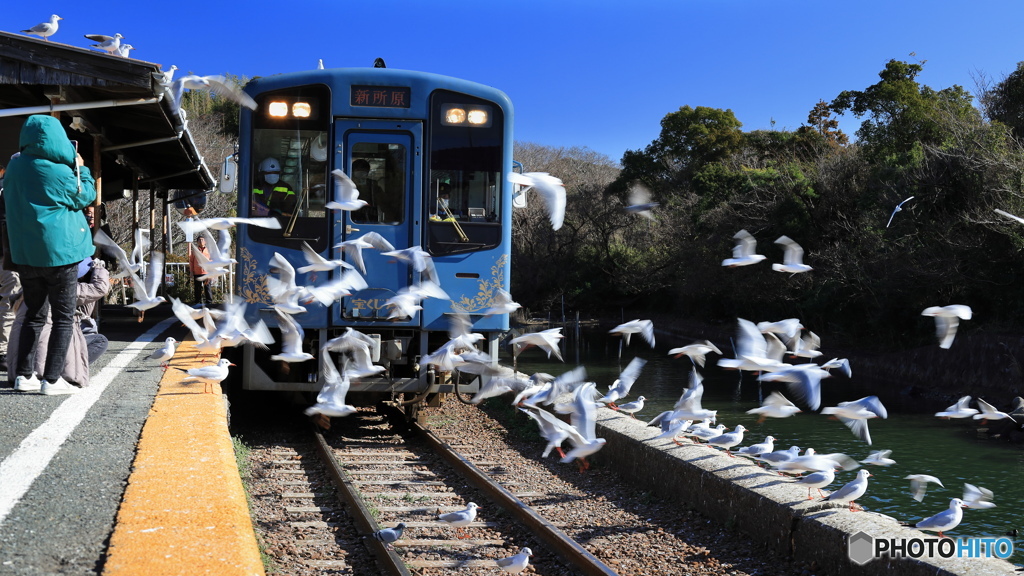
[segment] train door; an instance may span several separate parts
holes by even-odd
[[[416,215],[420,213],[420,160],[419,145],[422,132],[421,124],[380,121],[339,121],[336,125],[336,142],[341,143],[336,149],[335,166],[343,170],[353,179],[360,193],[358,197],[369,204],[358,211],[343,211],[334,219],[338,225],[336,245],[343,241],[353,240],[371,232],[377,233],[398,250],[419,244],[420,224]],[[366,270],[364,274],[368,287],[345,298],[341,306],[336,306],[333,320],[336,325],[376,323],[387,319],[392,310],[384,302],[415,281],[410,266],[374,249],[363,249],[362,256]],[[389,320],[391,326],[413,326],[419,324],[419,313],[412,317]],[[342,258],[341,249],[334,248],[334,258]]]

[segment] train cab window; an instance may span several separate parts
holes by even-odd
[[[368,205],[352,213],[351,218],[354,223],[383,224],[402,224],[405,219],[406,184],[408,177],[406,162],[406,147],[400,144],[391,143],[356,142],[352,144],[352,158],[349,174],[359,191],[359,198],[366,201]]]
[[[297,241],[305,241],[318,251],[324,250],[329,240],[327,210],[324,205],[331,199],[330,162],[333,156],[329,129],[330,117],[320,113],[329,100],[325,87],[314,86],[261,96],[258,111],[253,117],[250,182],[247,211],[249,216],[274,217],[280,221],[281,229],[249,227],[249,236],[255,241],[282,246],[294,246]]]
[[[437,91],[432,95],[429,170],[426,202],[428,239],[427,251],[436,255],[482,250],[499,246],[502,237],[501,176],[504,119],[500,107],[493,103],[466,95],[445,91]]]

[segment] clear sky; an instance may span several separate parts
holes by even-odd
[[[938,90],[957,84],[973,92],[979,73],[998,81],[1024,61],[1023,2],[978,0],[969,3],[940,0],[830,2],[747,0],[640,0],[611,2],[602,0],[527,0],[492,2],[478,0],[304,0],[230,2],[215,0],[96,2],[52,0],[45,2],[5,2],[0,12],[0,30],[17,33],[57,14],[64,18],[52,40],[86,48],[91,42],[82,35],[120,33],[136,48],[133,57],[201,75],[229,73],[251,77],[314,68],[321,57],[327,67],[371,66],[375,57],[383,57],[389,67],[427,71],[473,80],[504,90],[515,104],[515,140],[553,146],[586,146],[618,161],[626,150],[643,148],[658,136],[662,117],[685,105],[731,109],[746,129],[798,129],[818,100],[830,101],[843,90],[861,90],[876,82],[887,60],[926,61],[920,82]],[[860,122],[850,116],[840,124],[850,136]]]

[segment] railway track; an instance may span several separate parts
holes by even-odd
[[[559,464],[556,457],[541,460],[532,429],[507,429],[483,415],[477,407],[459,407],[457,403],[427,413],[430,434],[393,424],[384,415],[365,410],[344,419],[335,419],[333,429],[315,439],[304,425],[260,430],[267,442],[253,461],[251,496],[254,521],[271,563],[269,573],[302,575],[325,574],[375,575],[380,574],[504,574],[494,562],[529,546],[533,552],[529,573],[541,575],[614,574],[628,575],[671,573],[711,575],[798,574],[806,567],[767,561],[709,521],[676,505],[665,505],[621,485],[617,471],[600,465],[582,474],[575,467]],[[457,538],[454,530],[438,521],[438,513],[465,508],[470,501],[481,506],[475,523],[465,528],[468,538]],[[403,536],[390,551],[375,540],[363,537],[382,527],[394,527],[399,521],[407,524]],[[498,482],[498,487],[464,474],[461,468],[476,469]],[[461,454],[440,456],[430,444],[452,445]],[[350,487],[360,494],[349,502],[338,500]],[[569,536],[552,540],[544,532],[549,528]],[[499,505],[504,492],[518,499]]]

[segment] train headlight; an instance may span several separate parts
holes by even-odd
[[[292,115],[297,118],[310,118],[312,109],[311,106],[308,102],[295,102],[292,106]]]
[[[288,113],[288,105],[286,102],[278,101],[271,101],[268,106],[268,113],[271,117],[275,117],[279,118],[286,117]]]
[[[467,115],[465,109],[458,107],[454,107],[446,110],[444,115],[447,124],[461,124],[465,122]]]
[[[488,114],[486,110],[478,109],[471,109],[468,113],[467,118],[469,123],[475,125],[484,125],[488,123]]]

